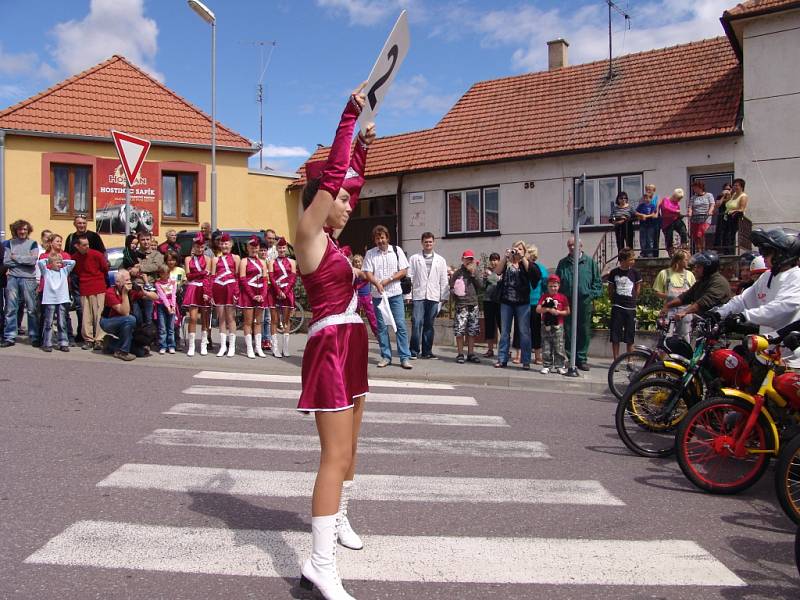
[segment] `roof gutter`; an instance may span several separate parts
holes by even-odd
[[[91,136],[40,131],[22,130],[6,128],[0,128],[0,132],[21,136],[50,138],[112,143],[112,137],[96,136]],[[211,144],[199,144],[173,141],[155,140],[151,140],[152,146],[176,147],[181,148],[211,150]],[[247,148],[241,147],[222,146],[216,145],[217,150],[247,153],[249,156],[259,151],[258,145],[254,144]]]
[[[5,211],[5,160],[5,132],[0,129],[0,242],[5,241],[6,237],[4,227],[6,222]]]
[[[729,11],[725,11],[720,19],[723,29],[729,39],[740,62],[743,60],[743,49],[731,24],[732,21],[742,20],[800,8],[800,0],[787,5],[772,6],[738,15],[731,15]]]

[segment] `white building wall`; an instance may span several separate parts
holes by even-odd
[[[800,9],[754,18],[744,22],[742,29],[744,96],[744,143],[738,150],[736,156],[736,174],[747,181],[746,190],[750,198],[748,211],[753,222],[766,225],[787,225],[800,228],[800,204],[797,191],[800,184],[800,73],[797,62],[800,57]]]

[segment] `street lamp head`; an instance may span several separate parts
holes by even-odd
[[[215,24],[215,16],[213,12],[206,6],[198,0],[188,0],[189,6],[205,21],[210,24]]]

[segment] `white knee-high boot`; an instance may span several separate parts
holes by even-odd
[[[281,347],[282,345],[282,338],[283,340],[282,334],[278,333],[272,336],[272,350],[273,356],[278,358],[282,357]]]
[[[290,334],[288,333],[284,333],[283,336],[283,344],[282,353],[284,357],[286,357],[290,356],[289,350],[289,346]]]
[[[221,357],[225,355],[227,350],[226,346],[227,338],[227,334],[220,332],[220,348],[217,354],[218,357]]]
[[[227,356],[232,358],[235,354],[236,350],[236,342],[235,344],[236,337],[236,333],[228,333],[228,347]]]
[[[319,517],[312,517],[312,532],[313,548],[311,557],[304,563],[301,572],[300,586],[310,591],[315,585],[326,600],[356,600],[344,590],[337,570],[335,553],[336,549],[337,526],[338,514]]]
[[[253,347],[253,339],[252,335],[248,334],[249,335],[245,335],[245,341],[247,357],[251,359],[255,359],[255,355]]]
[[[337,527],[337,534],[339,543],[348,549],[359,550],[363,548],[363,542],[356,532],[351,527],[348,517],[348,504],[354,485],[353,480],[344,481],[340,498],[339,511],[340,518]]]
[[[262,334],[255,334],[253,337],[253,341],[255,352],[259,357],[266,357],[266,355],[263,351],[262,346]]]
[[[196,333],[188,333],[188,347],[187,356],[195,356],[195,349]]]
[[[201,334],[200,351],[200,355],[204,356],[207,355],[208,347],[208,342],[209,342],[208,338],[207,331],[202,331]]]

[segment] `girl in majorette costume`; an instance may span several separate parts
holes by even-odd
[[[199,314],[201,320],[201,334],[200,355],[207,355],[208,337],[207,324],[210,311],[211,282],[210,275],[211,260],[204,255],[205,245],[205,239],[203,233],[198,233],[193,239],[191,254],[185,258],[186,283],[182,306],[188,309],[188,356],[195,356],[196,325]]]
[[[313,314],[302,364],[302,391],[297,410],[314,413],[321,446],[321,457],[312,497],[312,554],[302,567],[301,588],[310,589],[316,586],[327,600],[354,600],[343,588],[336,566],[335,553],[337,540],[348,548],[361,549],[364,545],[347,520],[347,503],[354,475],[357,443],[368,385],[367,380],[367,363],[368,349],[366,329],[356,310],[357,299],[353,287],[354,276],[358,274],[324,228],[340,229],[345,226],[362,186],[367,147],[375,137],[373,124],[369,126],[365,136],[359,136],[352,159],[350,153],[354,127],[365,100],[362,85],[348,100],[327,160],[305,165],[307,182],[303,196],[304,212],[298,224],[295,245],[298,266]]]
[[[258,256],[267,267],[266,271],[267,283],[264,292],[262,306],[262,339],[261,348],[265,351],[271,352],[272,348],[271,341],[271,328],[270,307],[272,303],[271,298],[271,289],[269,277],[269,272],[270,248],[265,240],[260,240]]]
[[[267,287],[268,278],[266,265],[258,256],[259,240],[258,236],[252,236],[247,244],[247,257],[240,261],[239,272],[239,285],[240,289],[239,306],[243,312],[243,328],[247,353],[248,358],[255,359],[256,353],[262,357],[266,357],[261,347],[261,332],[263,313],[263,305]]]
[[[235,342],[236,334],[235,311],[238,303],[239,289],[237,274],[239,269],[240,261],[238,256],[231,254],[232,242],[229,234],[224,233],[219,237],[220,255],[212,259],[211,270],[213,279],[212,290],[212,301],[216,309],[220,332],[220,349],[217,356],[225,355],[227,349],[227,356],[232,357],[235,353]]]
[[[353,287],[356,292],[358,301],[357,304],[357,309],[364,312],[366,316],[373,334],[377,337],[378,333],[377,326],[377,320],[374,306],[371,296],[371,284],[365,277],[356,277],[353,283]],[[360,271],[363,265],[363,256],[356,254],[351,257],[351,263],[356,270]]]
[[[287,257],[288,245],[285,238],[281,237],[276,243],[278,255],[268,266],[270,277],[270,297],[272,350],[274,357],[289,356],[290,315],[294,310],[295,303],[294,288],[297,276],[295,261]]]

